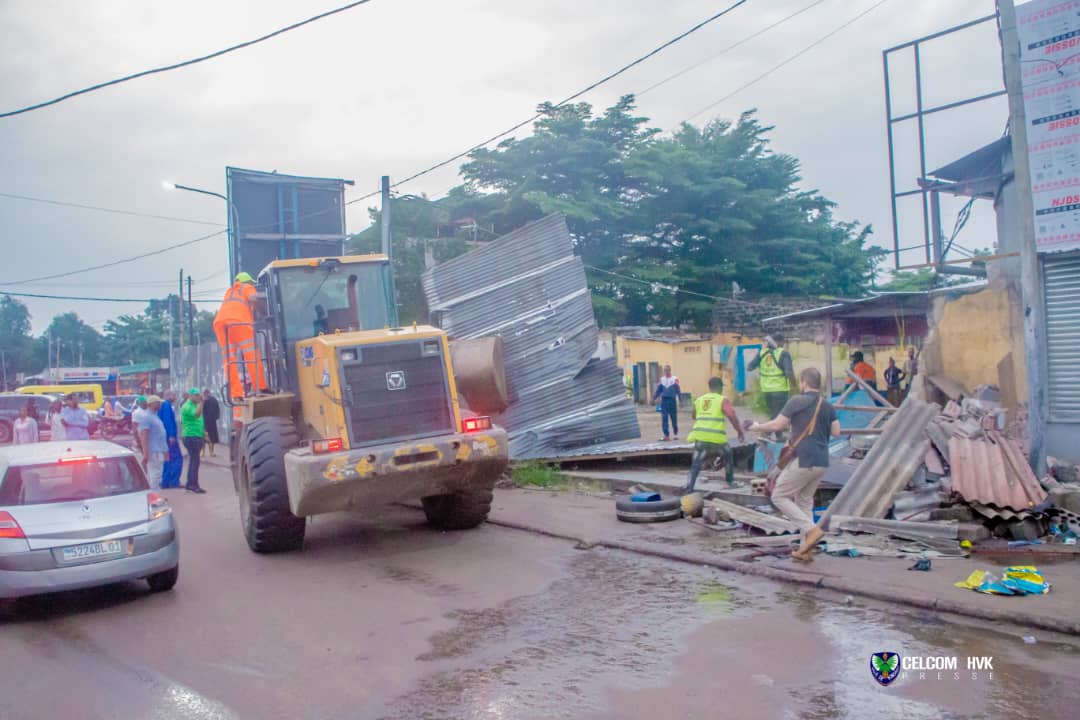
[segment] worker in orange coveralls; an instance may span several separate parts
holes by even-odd
[[[253,323],[256,292],[253,278],[246,272],[241,272],[236,275],[234,283],[226,292],[213,324],[218,343],[224,354],[225,370],[228,381],[230,398],[237,399],[244,397],[246,385],[258,391],[266,391],[266,380],[257,350]]]

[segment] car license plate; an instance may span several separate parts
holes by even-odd
[[[124,542],[120,540],[107,541],[62,548],[62,558],[64,562],[73,562],[124,554]]]

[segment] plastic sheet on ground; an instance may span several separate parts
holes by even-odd
[[[1012,566],[1005,568],[1000,577],[989,572],[981,570],[973,571],[965,580],[955,583],[957,588],[974,590],[981,593],[999,595],[1016,595],[1045,594],[1049,592],[1050,586],[1036,566]]]

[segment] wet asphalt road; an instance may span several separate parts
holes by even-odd
[[[182,532],[181,579],[174,592],[153,596],[139,583],[24,601],[0,621],[0,719],[72,719],[380,718],[593,718],[1074,717],[1080,702],[1080,645],[1041,634],[1036,645],[1025,644],[1015,629],[956,624],[868,601],[834,602],[797,589],[705,569],[597,549],[580,550],[565,542],[488,525],[471,532],[444,534],[426,528],[418,511],[395,507],[377,518],[339,515],[314,520],[303,553],[273,556],[252,555],[241,538],[231,483],[222,468],[210,468],[203,480],[210,492],[201,498],[170,490]],[[993,677],[905,678],[883,689],[869,675],[869,654],[883,649],[914,655],[993,656]]]

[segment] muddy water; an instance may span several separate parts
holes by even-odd
[[[452,629],[431,636],[429,650],[417,659],[429,667],[421,684],[387,704],[378,715],[391,720],[410,718],[710,718],[724,716],[747,718],[984,717],[1073,717],[1080,704],[1080,648],[1068,639],[1049,639],[1026,646],[1015,631],[948,623],[872,602],[830,603],[810,594],[738,576],[596,549],[581,552],[568,563],[565,575],[539,594],[516,598],[493,609],[451,613]],[[868,664],[871,653],[886,650],[908,655],[957,656],[961,677],[909,674],[885,689],[872,679]],[[993,672],[973,677],[965,668],[968,656],[992,656]]]

